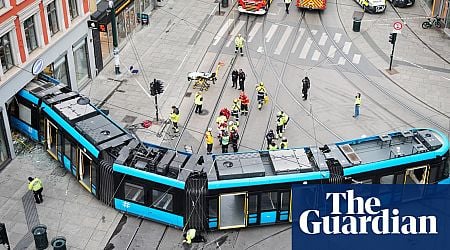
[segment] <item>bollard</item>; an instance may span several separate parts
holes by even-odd
[[[66,250],[66,238],[62,236],[58,236],[54,238],[53,238],[51,242],[51,246],[52,246],[54,250]]]
[[[222,0],[222,6],[223,8],[227,8],[228,6],[228,0]]]
[[[47,227],[44,225],[40,224],[35,226],[32,228],[32,233],[35,241],[36,249],[41,250],[45,249],[47,248],[49,244],[48,245],[47,231],[46,233]]]
[[[355,32],[360,32],[361,24],[362,19],[364,15],[364,12],[354,11],[353,18],[353,26],[352,30]]]

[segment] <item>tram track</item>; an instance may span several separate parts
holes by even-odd
[[[363,73],[361,69],[352,62],[333,39],[330,39],[333,45],[337,51],[354,70],[356,70],[357,74],[364,79],[379,91],[392,100],[421,119],[423,121],[425,121],[447,133],[450,131],[434,121],[429,117],[424,115],[409,105],[405,103],[398,98],[393,95],[390,91],[386,89],[379,83],[371,79],[370,77]],[[410,127],[414,127],[412,124],[390,110],[386,108],[383,104],[371,97],[367,94],[352,80],[347,76],[335,65],[334,65],[330,58],[326,59],[332,64],[335,71],[350,83],[357,89],[378,106],[397,119]],[[318,15],[320,22],[321,27],[328,37],[331,37],[330,33],[327,28],[323,20],[322,14],[318,11]],[[326,55],[326,54],[322,47],[318,45],[318,43],[314,37],[309,26],[307,21],[305,19],[305,23],[315,45],[320,49],[322,54]]]

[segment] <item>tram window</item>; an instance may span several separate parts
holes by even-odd
[[[263,211],[272,210],[276,210],[277,208],[278,201],[277,198],[277,192],[266,192],[261,194],[261,210]]]
[[[217,198],[211,198],[213,199],[209,199],[208,204],[209,204],[208,208],[209,212],[209,218],[217,218],[217,210],[218,212],[217,208],[218,204],[217,206],[218,201]]]
[[[71,160],[71,143],[69,139],[65,138],[64,139],[64,149],[63,151],[66,157],[70,160]]]
[[[72,141],[71,146],[71,150],[72,164],[77,167],[78,165],[77,149],[76,143],[75,145]]]
[[[281,202],[280,206],[280,210],[285,211],[290,209],[290,192],[288,191],[286,192],[281,192],[281,197],[280,202]]]
[[[157,208],[173,212],[173,195],[167,192],[165,192],[157,190],[152,190],[152,206]]]
[[[394,175],[392,174],[393,175],[389,175],[380,177],[380,184],[393,184],[394,182]]]
[[[426,172],[427,168],[426,166],[423,166],[419,167],[411,169],[407,169],[406,172],[405,176],[406,176],[405,180],[405,184],[426,184],[427,170]]]
[[[253,214],[257,213],[258,205],[257,200],[258,196],[255,194],[250,194],[248,197],[248,212],[249,214]]]
[[[141,186],[125,182],[127,183],[124,184],[125,198],[125,199],[137,202],[143,204],[144,204],[144,188]]]
[[[18,104],[19,108],[19,119],[30,125],[32,124],[31,121],[31,109],[24,105],[20,103]]]
[[[98,168],[97,164],[93,163],[92,162],[91,173],[91,184],[92,186],[96,186],[97,184],[97,172],[96,174],[97,170],[97,166]]]
[[[403,184],[404,180],[404,174],[402,173],[396,175],[396,180],[395,184]]]
[[[63,148],[64,143],[63,141],[63,137],[61,133],[60,131],[57,136],[58,136],[58,144],[59,142],[58,148],[63,155],[65,151],[64,150],[64,146]]]

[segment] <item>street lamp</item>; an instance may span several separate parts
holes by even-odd
[[[121,73],[120,70],[120,62],[118,44],[117,30],[116,23],[116,18],[115,14],[114,1],[110,0],[108,2],[108,7],[107,11],[111,16],[112,35],[113,37],[113,52],[115,67],[115,74],[118,75]]]

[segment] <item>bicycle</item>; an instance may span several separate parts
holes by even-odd
[[[422,27],[423,29],[427,29],[433,27],[433,26],[437,28],[441,28],[443,23],[441,22],[441,18],[437,16],[433,17],[435,18],[427,18],[427,21],[426,21],[422,23]]]

